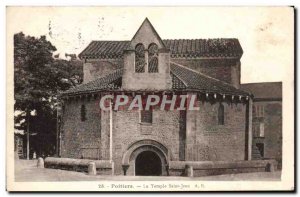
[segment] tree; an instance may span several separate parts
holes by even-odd
[[[56,108],[58,104],[58,93],[66,90],[82,82],[82,72],[79,71],[78,66],[74,67],[71,61],[56,59],[53,58],[53,53],[57,49],[43,36],[37,38],[30,36],[25,36],[22,32],[14,35],[14,84],[15,102],[14,109],[19,112],[15,117],[15,129],[24,130],[28,140],[30,133],[36,133],[36,136],[31,138],[33,139],[32,146],[37,151],[39,155],[45,155],[54,152],[50,147],[55,148],[56,124]],[[27,157],[29,157],[29,143],[27,143]],[[46,141],[48,143],[39,143]]]

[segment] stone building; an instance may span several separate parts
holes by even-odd
[[[251,160],[252,142],[252,109],[252,95],[240,89],[241,64],[240,60],[243,52],[238,39],[194,39],[162,40],[148,19],[145,20],[130,41],[92,41],[82,52],[79,56],[83,63],[84,79],[83,84],[60,94],[63,105],[59,135],[59,157],[66,158],[89,159],[110,163],[114,175],[126,174],[131,175],[180,175],[184,167],[188,165],[204,165],[209,166],[216,164],[222,174],[225,168],[232,169],[246,161]],[[137,95],[143,96],[153,94],[161,96],[166,95],[196,95],[198,110],[161,110],[157,105],[148,110],[128,110],[128,106],[115,110],[114,99],[109,102],[110,111],[104,111],[99,108],[99,100],[107,95],[121,95],[128,95],[130,101]],[[251,170],[252,167],[246,164]]]
[[[254,83],[242,84],[241,87],[244,90],[250,92],[254,95],[253,104],[253,127],[252,125],[253,132],[253,136],[252,159],[266,159],[271,158],[277,160],[279,165],[278,167],[281,168],[282,156],[282,82],[268,82],[266,83]]]

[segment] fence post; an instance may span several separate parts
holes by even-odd
[[[97,173],[96,169],[96,165],[95,162],[89,162],[88,167],[88,174],[91,175],[96,175]]]
[[[194,176],[193,173],[193,166],[189,165],[186,165],[185,168],[186,172],[186,176],[189,177],[193,177]]]
[[[37,163],[37,168],[44,168],[44,162],[43,158],[39,157]]]

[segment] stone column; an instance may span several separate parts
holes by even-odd
[[[252,141],[253,137],[252,130],[252,115],[253,101],[251,97],[249,97],[248,107],[247,114],[247,120],[246,120],[248,124],[247,125],[247,134],[246,132],[247,138],[246,136],[247,143],[246,141],[247,146],[247,150],[246,154],[247,154],[246,158],[247,160],[251,160],[252,158]]]
[[[145,50],[145,73],[148,73],[148,69],[149,71],[148,66],[149,66],[148,63],[148,58],[149,60],[148,54],[148,50]]]
[[[125,177],[127,175],[127,171],[129,167],[129,165],[122,165],[123,173]]]
[[[122,88],[125,90],[130,90],[135,82],[134,73],[135,75],[135,51],[133,50],[125,50],[123,54],[123,58],[124,70],[122,78]]]
[[[180,119],[179,120],[180,127],[179,134],[179,160],[181,161],[185,161],[186,159],[186,151],[185,153],[186,147],[186,110],[182,111],[179,112]]]
[[[193,168],[194,167],[190,165],[186,165],[185,168],[187,178],[188,177],[194,177]]]
[[[100,153],[101,155],[101,159],[104,160],[109,160],[110,158],[110,122],[110,113],[109,111],[101,110],[101,123],[100,121],[101,127],[101,144],[100,142],[101,149]],[[100,97],[101,98],[103,95],[100,96]]]
[[[109,136],[110,138],[109,137],[110,141],[110,144],[109,142],[110,146],[110,160],[112,163],[113,157],[113,114],[112,101],[110,101],[110,113],[109,111],[110,115],[110,119],[109,117],[110,123],[109,122],[110,128],[110,130],[109,128],[110,132]]]
[[[91,175],[96,175],[97,173],[96,169],[96,165],[95,162],[90,162],[88,165],[88,174]]]
[[[185,159],[186,161],[190,161],[193,160],[192,154],[194,154],[190,151],[193,150],[194,145],[196,142],[196,123],[197,119],[196,118],[198,112],[199,114],[199,111],[188,110],[187,108],[186,113],[186,141],[185,146],[186,144],[185,153]],[[192,94],[187,95],[190,97],[191,95]]]
[[[240,61],[237,61],[236,64],[231,66],[231,82],[233,86],[239,89],[240,87],[240,68],[241,64]]]
[[[83,83],[86,83],[92,80],[93,78],[92,74],[91,76],[91,72],[93,65],[90,63],[84,63],[83,68]]]

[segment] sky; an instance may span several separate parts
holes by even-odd
[[[293,9],[288,7],[7,7],[7,38],[11,38],[14,33],[22,32],[27,35],[38,37],[45,34],[47,38],[57,49],[56,54],[60,54],[60,58],[65,58],[65,53],[74,53],[78,54],[93,40],[131,40],[138,28],[147,16],[162,39],[189,39],[222,38],[238,38],[243,49],[244,53],[241,59],[241,83],[276,81],[282,81],[288,76],[293,75],[294,46],[293,15]]]

